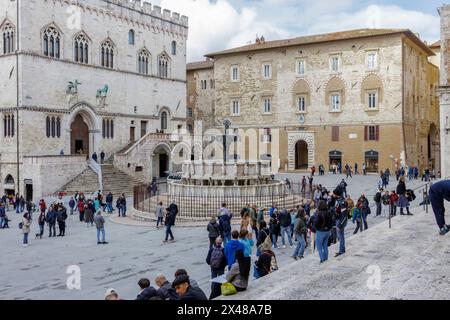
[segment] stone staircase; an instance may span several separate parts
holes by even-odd
[[[135,186],[145,183],[136,178],[132,177],[116,168],[111,164],[104,164],[102,166],[103,185],[103,192],[105,195],[110,192],[112,192],[115,200],[120,194],[124,193],[126,197],[131,197],[133,194],[133,189]]]
[[[86,194],[91,194],[98,191],[99,184],[97,175],[91,168],[87,168],[87,169],[67,183],[67,184],[59,190],[68,194],[67,195],[71,196],[77,192],[82,192]]]
[[[348,300],[368,300],[379,299],[388,300],[411,299],[429,300],[450,298],[450,282],[448,266],[450,262],[450,236],[439,236],[434,216],[431,212],[427,214],[420,207],[413,210],[414,216],[400,216],[393,218],[391,230],[387,220],[346,240],[346,254],[337,258],[333,258],[339,244],[331,246],[329,261],[319,265],[318,253],[308,255],[303,259],[295,262],[291,259],[283,264],[279,262],[280,270],[257,280],[252,280],[247,291],[233,296],[217,298],[225,300],[312,300],[316,299],[333,300],[337,299]],[[354,226],[350,223],[348,228]],[[448,211],[450,206],[446,205]]]

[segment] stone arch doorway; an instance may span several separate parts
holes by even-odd
[[[15,194],[15,181],[12,175],[8,174],[5,179],[4,182],[4,193],[8,196],[12,195],[13,197]]]
[[[90,154],[89,127],[80,113],[75,118],[71,125],[71,154],[83,154],[88,155]]]
[[[303,140],[298,140],[295,146],[295,169],[298,170],[304,170],[308,169],[308,146],[307,142]]]
[[[164,144],[160,144],[153,150],[152,161],[152,177],[159,178],[163,178],[167,177],[167,173],[172,170],[171,159],[170,160],[171,151],[169,147]]]

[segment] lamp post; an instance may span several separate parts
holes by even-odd
[[[225,119],[223,123],[224,127],[223,145],[223,158],[224,164],[226,163],[227,155],[227,131],[230,127],[232,123],[231,122],[229,119]]]

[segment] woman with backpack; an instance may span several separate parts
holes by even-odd
[[[299,210],[297,214],[295,227],[294,230],[298,242],[292,257],[296,260],[304,258],[304,253],[306,245],[305,237],[307,232],[306,220],[306,216],[304,210]]]
[[[224,274],[224,270],[227,265],[227,262],[222,245],[222,237],[217,237],[213,246],[210,247],[206,260],[207,264],[211,267],[211,280]],[[219,283],[212,282],[211,287],[211,291],[210,300],[215,298],[221,295],[221,287]]]
[[[407,191],[405,182],[405,178],[403,175],[400,179],[398,186],[396,191],[399,197],[397,205],[400,209],[400,215],[405,215],[403,209],[406,208],[407,214],[407,215],[412,216],[412,215],[409,210],[409,206],[410,206],[407,196]]]
[[[28,245],[28,237],[30,230],[31,222],[31,217],[29,213],[27,211],[23,216],[23,220],[20,224],[19,226],[22,230],[23,234],[23,247],[27,247]]]

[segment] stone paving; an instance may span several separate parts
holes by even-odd
[[[2,258],[0,262],[0,269],[3,275],[0,279],[0,299],[102,299],[106,289],[113,286],[124,299],[133,299],[138,291],[137,282],[142,276],[153,280],[158,272],[163,272],[171,280],[176,269],[181,268],[187,269],[191,277],[198,282],[208,296],[210,291],[210,268],[205,262],[208,246],[206,226],[178,226],[173,229],[177,241],[170,244],[161,244],[164,236],[163,230],[157,230],[153,224],[136,222],[125,219],[107,219],[106,228],[107,245],[96,245],[96,227],[86,227],[85,223],[80,223],[76,215],[70,216],[67,222],[66,237],[48,239],[47,225],[43,240],[35,240],[34,235],[38,229],[37,222],[33,221],[29,247],[22,248],[22,232],[17,226],[22,216],[9,211],[10,229],[0,229],[0,239],[2,246]],[[377,177],[373,176],[364,177],[360,176],[349,182],[349,193],[365,190],[368,195],[377,183]],[[66,267],[77,264],[81,269],[81,290],[67,290],[66,283],[68,276]],[[285,265],[291,262],[290,255],[293,249],[277,249],[279,264]],[[330,175],[318,178],[316,182],[323,183],[331,188],[341,180]],[[369,226],[385,220],[380,218],[369,218]],[[112,220],[119,222],[114,224]]]

